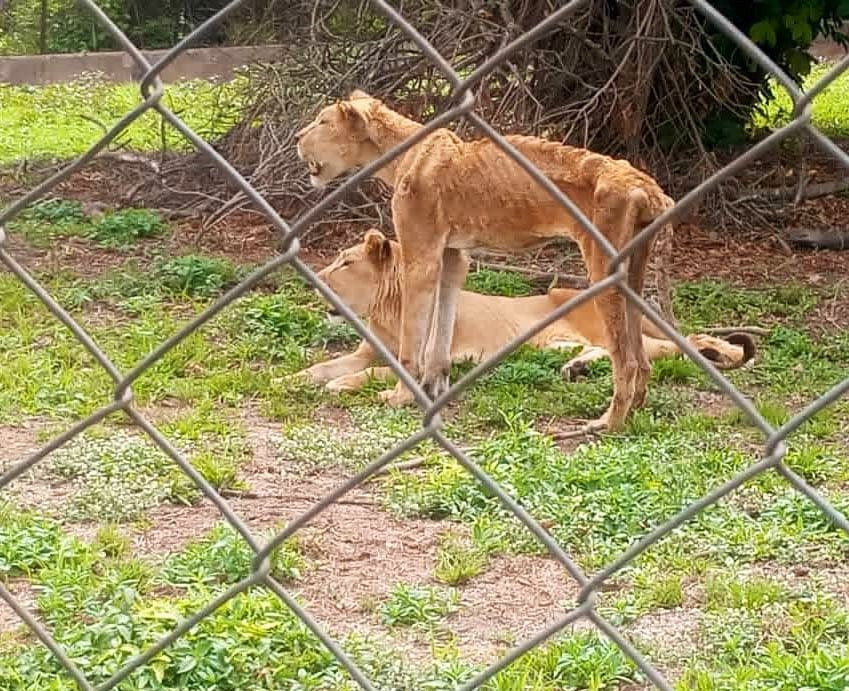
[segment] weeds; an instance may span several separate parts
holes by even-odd
[[[404,409],[389,411],[372,407],[358,407],[351,410],[351,422],[349,430],[340,425],[333,429],[321,424],[291,424],[284,427],[284,434],[278,445],[278,454],[287,461],[317,466],[340,466],[360,468],[375,460],[395,445],[410,437],[417,431],[418,421],[414,415]]]
[[[382,622],[389,626],[433,625],[446,616],[456,611],[460,598],[454,589],[447,590],[425,586],[415,586],[399,582],[393,589],[386,600],[379,605],[378,610]]]
[[[70,552],[69,546],[72,542],[62,531],[60,524],[56,521],[21,510],[7,502],[0,502],[0,580],[12,576],[33,574],[49,564],[63,560],[62,556]]]
[[[219,294],[236,283],[239,275],[234,266],[227,260],[196,255],[186,255],[169,260],[163,261],[156,266],[155,273],[161,285],[165,290],[178,294],[208,298]]]
[[[247,577],[252,572],[252,562],[255,554],[244,539],[227,524],[218,524],[206,537],[189,544],[178,554],[171,557],[166,561],[158,578],[164,584],[185,588],[193,586],[203,586],[208,587],[233,584]],[[288,582],[300,579],[305,567],[305,562],[294,541],[288,541],[272,554],[272,575],[281,581]]]
[[[145,439],[117,431],[111,431],[107,437],[99,438],[90,435],[77,438],[51,455],[48,460],[50,472],[57,477],[71,481],[75,489],[67,510],[67,517],[78,520],[100,520],[124,522],[140,519],[147,510],[165,501],[189,503],[196,498],[197,492],[188,479],[171,459]]]
[[[522,296],[534,294],[534,287],[523,277],[517,273],[500,271],[489,269],[479,269],[469,273],[466,280],[465,289],[478,293],[509,296]]]
[[[139,240],[158,236],[163,234],[167,229],[167,225],[158,213],[144,209],[128,209],[107,213],[93,222],[90,237],[98,244],[104,247],[120,249],[129,248]]]
[[[443,583],[454,586],[466,583],[477,575],[485,568],[487,559],[485,553],[479,548],[469,544],[460,538],[456,533],[450,532],[441,539],[436,556],[435,579]]]

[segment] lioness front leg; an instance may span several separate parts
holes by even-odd
[[[331,360],[319,363],[291,375],[292,379],[303,377],[308,379],[315,384],[322,384],[342,376],[358,372],[366,368],[376,359],[376,355],[371,345],[363,340],[354,352]]]
[[[385,380],[391,377],[394,373],[391,368],[384,366],[372,367],[351,374],[347,374],[333,379],[327,383],[325,388],[329,391],[337,393],[340,392],[350,392],[357,391],[363,388],[370,379]]]
[[[452,358],[451,352],[458,302],[468,269],[468,260],[460,250],[446,248],[443,254],[443,263],[437,301],[432,321],[430,342],[427,349],[422,384],[427,395],[434,400],[450,387],[449,377]]]
[[[569,381],[575,381],[587,374],[590,363],[595,361],[604,359],[609,357],[608,351],[602,347],[586,346],[582,351],[563,365],[561,372],[565,379]]]
[[[442,265],[441,250],[435,256],[430,251],[422,254],[409,253],[402,245],[403,269],[400,351],[400,363],[414,379],[420,380],[431,323],[434,313]],[[400,380],[393,389],[379,393],[381,400],[396,406],[405,404],[414,400],[412,394]]]

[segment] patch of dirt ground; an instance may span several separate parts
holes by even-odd
[[[430,638],[419,633],[382,626],[373,605],[386,597],[397,583],[436,585],[433,575],[439,538],[452,524],[426,520],[398,519],[380,508],[373,485],[356,489],[315,517],[296,535],[310,565],[300,582],[290,589],[301,598],[306,609],[336,637],[355,632],[382,639],[407,652],[409,658],[423,663],[430,659]],[[484,663],[495,659],[498,653],[556,621],[570,608],[577,594],[577,586],[555,559],[531,556],[504,556],[492,559],[482,573],[460,588],[460,608],[444,622],[467,660]],[[337,468],[304,475],[291,470],[276,452],[281,427],[250,414],[245,421],[254,458],[242,468],[251,492],[226,500],[231,509],[255,534],[266,533],[298,517],[345,481],[348,476]],[[205,500],[194,506],[163,505],[150,512],[143,528],[125,525],[125,533],[132,538],[135,553],[157,562],[208,532],[223,517],[211,501]],[[65,486],[47,481],[37,472],[14,481],[11,493],[24,505],[59,516],[69,493]],[[0,459],[8,465],[39,447],[35,439],[38,423],[22,428],[6,428],[0,434],[5,441]],[[68,523],[67,532],[88,541],[93,538],[96,524]]]
[[[296,535],[310,565],[299,582],[290,588],[302,601],[306,609],[336,638],[351,633],[366,635],[404,653],[411,661],[425,665],[431,658],[431,635],[419,631],[382,626],[374,606],[386,597],[397,583],[433,584],[437,548],[442,534],[456,526],[446,522],[397,518],[379,507],[374,484],[355,489],[313,519]],[[522,555],[493,557],[479,575],[459,588],[460,608],[438,625],[435,637],[450,636],[465,660],[483,665],[494,661],[508,649],[554,623],[574,605],[579,588],[557,561],[548,557]],[[228,506],[258,535],[295,519],[344,482],[349,476],[338,468],[325,468],[305,474],[292,468],[277,453],[281,427],[249,411],[242,414],[253,456],[242,469],[250,493],[228,499]],[[628,637],[652,650],[652,662],[672,681],[680,675],[680,665],[699,648],[699,624],[704,604],[703,585],[697,580],[686,585],[683,606],[653,612],[622,628]],[[193,507],[164,505],[150,512],[144,527],[125,526],[137,554],[157,562],[208,532],[223,517],[210,501],[205,500]],[[766,577],[783,583],[793,592],[803,592],[814,583],[849,606],[849,573],[843,564],[810,564],[785,567],[771,564],[754,566],[741,573],[739,578]],[[0,431],[0,468],[5,468],[39,447],[36,436],[45,423],[36,420]],[[66,496],[62,486],[42,482],[36,477],[16,480],[11,488],[22,502],[39,509],[58,513]],[[9,588],[31,612],[35,606],[35,590],[23,579],[12,580]],[[8,606],[0,602],[0,631],[14,631],[18,618]],[[89,524],[68,524],[67,531],[83,539],[92,539],[96,526]],[[577,622],[574,629],[588,628],[588,622]]]
[[[5,599],[0,598],[0,644],[6,636],[23,638],[28,635],[28,627],[11,606]],[[36,590],[26,579],[12,579],[2,584],[18,604],[30,613],[36,613]]]

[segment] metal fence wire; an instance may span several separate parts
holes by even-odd
[[[96,687],[64,652],[38,620],[0,582],[0,595],[58,660],[69,676],[85,691],[112,689],[233,597],[253,587],[265,587],[275,593],[327,647],[363,689],[376,688],[322,628],[270,574],[270,553],[309,521],[383,467],[425,439],[433,439],[503,503],[568,571],[581,588],[575,606],[549,627],[515,647],[509,653],[459,688],[477,689],[512,662],[571,623],[588,619],[623,651],[657,688],[671,691],[671,685],[595,607],[595,595],[609,579],[664,536],[747,481],[769,470],[776,471],[848,534],[849,521],[783,462],[788,435],[849,390],[849,376],[777,429],[768,423],[750,402],[648,304],[625,283],[617,267],[641,243],[648,242],[656,230],[676,218],[702,196],[792,134],[805,134],[849,169],[849,156],[810,124],[812,99],[849,66],[849,55],[806,92],[705,0],[690,0],[691,4],[779,82],[795,103],[791,120],[684,196],[612,258],[609,277],[564,305],[545,320],[548,324],[605,287],[614,285],[711,377],[764,436],[763,458],[651,531],[594,576],[587,575],[541,525],[441,431],[440,410],[481,375],[506,357],[544,324],[517,338],[495,357],[475,368],[433,403],[389,351],[299,258],[299,235],[346,192],[434,130],[461,116],[470,120],[574,214],[584,229],[598,240],[602,236],[544,176],[476,113],[473,89],[498,63],[585,4],[585,0],[569,1],[529,31],[501,49],[465,79],[386,0],[372,0],[374,5],[439,67],[453,88],[453,105],[416,134],[352,176],[294,223],[285,222],[259,193],[213,147],[196,134],[163,103],[162,70],[187,48],[241,6],[243,0],[235,0],[187,36],[152,65],[93,0],[79,0],[132,58],[141,73],[142,103],[128,113],[85,154],[0,213],[0,259],[77,338],[114,381],[114,400],[63,433],[28,458],[11,467],[0,479],[0,489],[58,448],[114,412],[122,411],[186,473],[255,551],[251,574],[192,615],[149,649],[135,657]],[[380,354],[396,374],[413,391],[423,411],[423,428],[356,474],[295,519],[266,544],[261,544],[227,503],[133,404],[132,384],[171,349],[271,273],[287,263],[324,296]],[[83,329],[8,252],[3,225],[90,161],[136,119],[150,109],[156,111],[204,154],[259,207],[283,236],[283,252],[249,276],[151,352],[128,373],[120,372]]]

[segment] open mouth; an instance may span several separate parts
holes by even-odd
[[[309,160],[305,163],[307,163],[308,170],[311,176],[318,177],[320,174],[323,166],[318,162],[313,160]]]

